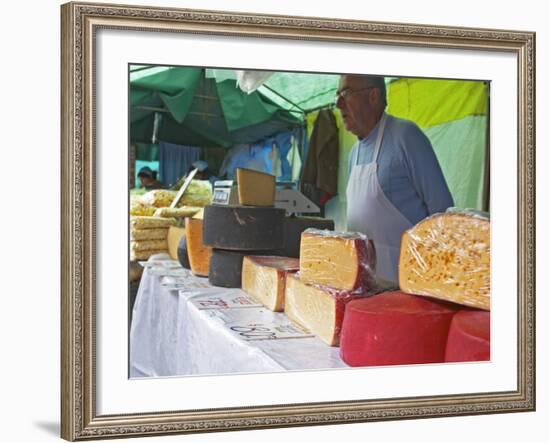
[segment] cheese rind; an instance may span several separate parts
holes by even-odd
[[[184,269],[191,269],[189,259],[187,247],[187,239],[185,234],[184,236],[180,238],[180,240],[178,244],[177,253],[177,258],[179,262]]]
[[[209,265],[212,248],[204,245],[203,240],[203,221],[199,219],[185,218],[186,242],[191,269],[192,273],[198,276],[208,276],[209,270]]]
[[[286,281],[284,311],[290,320],[296,322],[316,335],[329,346],[338,346],[340,341],[340,335],[346,304],[356,298],[365,295],[346,291],[340,291],[318,285],[311,285],[306,283],[296,274],[288,274]]]
[[[241,168],[237,168],[236,172],[238,188],[239,204],[241,205],[256,206],[273,206],[275,198],[275,189],[276,179],[274,175],[269,174],[253,170]]]
[[[450,326],[447,343],[445,361],[450,362],[473,361],[486,361],[490,360],[490,312],[484,311],[474,311],[462,310],[455,314]]]
[[[279,312],[284,309],[285,291],[287,276],[288,274],[297,272],[299,268],[299,260],[295,258],[272,256],[245,256],[243,260],[242,269],[242,288],[249,295],[272,311]]]
[[[223,206],[211,205],[204,208],[204,244],[219,249],[249,251],[273,250],[281,247],[283,243],[283,225],[285,213],[284,209],[268,207],[255,207]]]
[[[302,233],[300,251],[300,278],[306,283],[317,284],[334,288],[339,290],[356,291],[364,291],[370,289],[374,286],[374,280],[375,256],[373,244],[363,234],[355,233],[342,233],[326,230],[308,229]]]
[[[433,297],[476,308],[490,310],[490,221],[486,218],[465,213],[445,213],[428,217],[403,234],[402,238],[398,271],[399,275],[399,288],[405,292]]]
[[[450,324],[456,309],[455,305],[395,291],[383,293],[374,296],[352,301],[346,307],[342,329],[340,355],[345,362],[351,366],[367,366],[417,364],[444,362],[447,338]]]

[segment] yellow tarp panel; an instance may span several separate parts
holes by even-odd
[[[394,116],[411,120],[422,128],[426,128],[461,119],[468,116],[482,116],[487,115],[487,95],[488,91],[486,82],[475,81],[437,80],[423,79],[401,79],[390,83],[388,90],[388,103],[387,112]]]

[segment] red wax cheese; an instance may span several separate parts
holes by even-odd
[[[388,292],[347,303],[342,329],[340,356],[350,366],[370,366],[433,363],[444,362],[447,337],[452,317],[456,311],[448,304],[396,291]]]
[[[290,320],[302,326],[316,335],[324,342],[330,346],[338,346],[344,313],[345,305],[353,299],[363,295],[347,291],[343,291],[317,285],[307,284],[295,274],[288,274],[286,281],[284,308],[285,313]]]
[[[486,361],[490,360],[490,312],[484,311],[470,311],[464,310],[458,312],[453,318],[449,331],[447,343],[445,362],[451,362],[476,361]]]
[[[302,233],[300,251],[300,277],[305,283],[322,285],[344,291],[365,290],[370,289],[374,281],[375,255],[373,245],[363,234],[355,233],[344,233],[309,228]]]

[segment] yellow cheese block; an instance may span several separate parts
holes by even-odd
[[[339,342],[346,304],[350,301],[360,296],[362,294],[354,294],[349,291],[340,291],[317,285],[310,285],[301,280],[298,274],[288,274],[286,280],[284,309],[285,313],[291,321],[295,322],[316,335],[329,346],[338,346]]]
[[[364,235],[357,233],[340,233],[326,230],[308,229],[302,233],[300,249],[300,277],[305,283],[318,284],[341,290],[369,289],[374,280],[374,254],[372,244]]]
[[[209,263],[212,249],[210,247],[203,245],[203,219],[185,218],[185,227],[188,255],[192,273],[198,276],[208,276],[209,272]]]
[[[177,251],[180,240],[185,234],[185,228],[181,227],[171,226],[168,230],[167,237],[168,249],[170,257],[174,260],[178,260],[178,256]]]
[[[437,298],[472,307],[486,310],[490,310],[490,221],[486,218],[470,214],[456,213],[446,213],[429,217],[404,233],[402,237],[398,272],[400,289],[405,292]]]
[[[271,256],[244,256],[242,266],[242,289],[253,298],[261,303],[269,309],[276,312],[284,310],[284,297],[287,275],[298,271],[299,267],[299,260],[295,258]]]
[[[275,197],[275,187],[276,179],[273,175],[257,171],[241,168],[237,168],[236,172],[238,188],[239,201],[240,205],[253,206],[273,206]]]

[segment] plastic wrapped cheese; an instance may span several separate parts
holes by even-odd
[[[190,217],[194,216],[201,209],[200,207],[184,206],[183,207],[173,208],[165,207],[156,209],[153,215],[157,217],[173,217],[177,218]]]
[[[468,212],[452,212],[434,215],[425,219],[404,233],[402,237],[399,264],[399,288],[405,292],[433,297],[472,307],[490,310],[490,222],[488,218]]]
[[[351,232],[345,233],[310,228],[302,232],[300,250],[300,278],[306,283],[323,285],[340,290],[364,292],[374,287],[375,278],[374,274],[375,264],[375,255],[373,243],[363,234]]]
[[[135,216],[151,216],[155,213],[156,209],[155,207],[141,202],[135,200],[130,202],[130,215]]]
[[[140,251],[155,250],[167,250],[167,243],[166,238],[162,240],[150,240],[130,241],[130,250],[136,252]]]
[[[319,285],[306,284],[298,274],[288,274],[286,281],[284,310],[289,319],[307,329],[316,335],[329,346],[339,346],[341,328],[346,304],[355,299],[364,295],[348,291],[337,290]]]
[[[130,216],[130,225],[132,229],[145,229],[162,228],[166,228],[177,225],[177,220],[174,218],[163,218],[151,216]]]
[[[299,268],[299,260],[295,258],[272,256],[260,256],[253,255],[249,256],[245,256],[242,263],[242,287],[245,292],[253,298],[271,310],[276,312],[284,310],[285,291],[287,276],[291,273],[297,272]]]
[[[212,197],[212,186],[208,180],[192,180],[179,201],[176,207],[189,206],[202,207],[211,203]],[[141,201],[157,208],[169,207],[171,205],[177,194],[176,190],[157,189],[149,191],[141,197]]]
[[[131,226],[130,233],[130,239],[135,241],[142,240],[162,240],[167,238],[168,232],[168,228],[139,229]]]
[[[367,366],[413,364],[444,362],[446,345],[450,323],[457,309],[457,305],[395,291],[382,293],[374,296],[352,301],[346,307],[342,330],[340,353],[343,360],[351,366]]]

